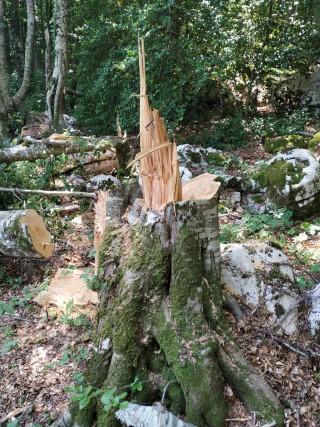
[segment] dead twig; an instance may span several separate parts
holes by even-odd
[[[307,352],[297,349],[299,348],[294,347],[282,339],[276,336],[269,330],[269,331],[265,333],[265,335],[270,337],[273,341],[281,345],[289,350],[298,354],[302,356],[303,357],[308,357],[312,356],[315,357],[320,357],[320,354],[319,354],[308,349]]]

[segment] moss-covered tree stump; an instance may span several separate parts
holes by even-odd
[[[275,421],[277,426],[283,426],[283,412],[280,402],[262,377],[257,374],[244,359],[229,334],[222,306],[223,300],[220,278],[220,256],[217,199],[211,200],[181,202],[168,206],[161,215],[146,214],[138,225],[132,226],[109,223],[100,255],[100,267],[106,286],[102,292],[96,332],[96,351],[90,363],[86,376],[88,383],[95,387],[106,389],[114,387],[120,388],[131,383],[136,375],[143,383],[143,390],[130,398],[145,404],[160,401],[165,388],[164,403],[167,409],[199,427],[223,427],[228,414],[224,396],[224,389],[227,382],[250,410],[255,411],[264,422]],[[98,427],[118,426],[118,422],[112,412],[106,413],[98,399],[84,410],[73,409],[73,424],[82,427],[91,426],[95,420]]]

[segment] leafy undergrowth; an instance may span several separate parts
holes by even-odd
[[[7,260],[0,274],[0,419],[5,418],[4,425],[10,427],[15,425],[32,427],[47,426],[67,408],[70,397],[67,390],[75,397],[75,391],[81,390],[82,374],[91,350],[90,337],[91,330],[86,321],[74,322],[67,314],[58,319],[53,312],[42,310],[32,300],[35,294],[47,284],[58,268],[70,266],[89,268],[93,265],[92,242],[93,222],[91,209],[71,221],[67,216],[61,219],[54,217],[49,221],[57,236],[57,246],[53,259],[45,263],[20,262],[12,265],[12,260]],[[246,356],[277,392],[286,410],[287,426],[299,426],[316,427],[320,425],[320,376],[319,361],[320,347],[309,334],[306,323],[306,309],[300,313],[299,332],[294,336],[277,335],[270,325],[270,318],[261,306],[254,310],[239,301],[246,317],[238,323],[228,314],[233,332]],[[293,221],[291,212],[274,207],[271,211],[257,215],[247,208],[247,194],[242,193],[240,202],[231,202],[235,191],[227,190],[222,193],[220,208],[221,238],[223,243],[259,239],[281,248],[289,256],[297,276],[296,286],[301,302],[306,301],[307,293],[320,279],[320,218],[314,218],[304,221]],[[230,152],[231,160],[226,160],[223,166],[231,175],[242,175],[254,162],[268,157],[261,145],[255,143]],[[257,414],[249,414],[227,386],[226,395],[230,404],[230,409],[228,425],[232,427],[251,427],[259,425]],[[78,393],[79,398],[84,399],[84,393]]]

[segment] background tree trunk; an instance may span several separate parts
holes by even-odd
[[[55,50],[55,56],[54,67],[51,80],[48,86],[47,97],[47,105],[49,120],[55,130],[59,130],[63,124],[64,102],[64,90],[67,66],[67,22],[68,0],[57,0],[56,5],[56,27]]]
[[[15,111],[20,107],[26,96],[30,86],[32,72],[33,46],[35,26],[34,0],[26,0],[27,14],[27,29],[25,45],[24,71],[22,83],[16,94],[12,98],[9,94],[9,76],[8,57],[5,32],[4,7],[4,0],[0,0],[0,123],[0,146],[7,137],[6,132],[7,127],[6,123],[10,114]]]
[[[136,374],[144,383],[143,391],[129,397],[142,403],[160,401],[165,386],[169,384],[165,398],[165,406],[176,415],[185,415],[187,421],[199,427],[221,427],[225,425],[227,410],[224,398],[224,388],[226,380],[250,410],[254,410],[263,421],[275,421],[277,426],[283,426],[283,411],[279,401],[263,378],[256,373],[242,357],[227,328],[223,310],[223,299],[220,281],[220,255],[217,199],[182,202],[168,205],[162,215],[141,212],[139,224],[134,226],[109,223],[99,255],[100,275],[107,284],[101,296],[95,342],[97,350],[90,363],[86,376],[87,382],[95,387],[106,389],[114,387],[119,388],[131,383]],[[119,425],[113,412],[105,412],[98,399],[83,410],[72,408],[74,425],[89,427],[95,418],[99,427]]]

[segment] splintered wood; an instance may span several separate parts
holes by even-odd
[[[108,192],[104,191],[99,191],[97,197],[95,204],[95,221],[94,238],[95,260],[95,274],[99,273],[98,272],[99,253],[102,242],[103,235],[105,231],[107,220],[107,202]]]
[[[149,105],[148,97],[146,87],[145,57],[144,44],[143,38],[139,38],[139,59],[140,81],[140,148],[141,152],[137,155],[135,161],[140,160],[142,188],[146,207],[156,211],[162,210],[168,203],[181,200],[182,192],[176,144],[170,142],[166,128],[158,110],[152,110]]]

